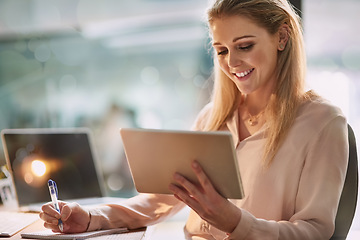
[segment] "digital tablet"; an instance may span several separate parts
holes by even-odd
[[[194,183],[198,183],[196,176],[191,167],[191,162],[196,159],[200,164],[216,189],[223,197],[231,199],[242,199],[244,195],[238,163],[231,134],[228,132],[211,132],[168,130],[142,129],[136,128],[121,128],[120,132],[125,152],[135,186],[137,191],[141,193],[173,194],[168,188],[170,183],[175,183],[173,176],[176,171]]]

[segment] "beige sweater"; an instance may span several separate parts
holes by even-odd
[[[238,113],[229,119],[223,129],[231,132],[233,136],[246,198],[239,200],[230,200],[242,210],[242,217],[235,230],[228,236],[203,220],[192,210],[184,229],[186,239],[262,239],[306,240],[329,239],[334,231],[334,220],[346,172],[348,155],[347,126],[346,120],[339,109],[322,100],[304,103],[300,108],[297,118],[285,140],[278,152],[271,166],[267,169],[261,168],[262,154],[265,140],[264,133],[266,125],[255,134],[239,142],[238,137]],[[121,227],[135,228],[154,224],[178,212],[185,205],[170,195],[141,194],[121,204],[102,206],[91,210],[91,221],[88,230]],[[195,125],[195,130],[201,130],[203,123],[206,119],[209,106],[201,112]]]

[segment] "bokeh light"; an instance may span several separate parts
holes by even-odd
[[[39,160],[35,160],[33,161],[32,161],[31,165],[31,169],[34,175],[38,177],[43,177],[47,170],[46,164],[43,161]]]

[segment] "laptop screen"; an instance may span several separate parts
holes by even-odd
[[[69,131],[61,130],[57,131],[53,129],[48,131],[43,129],[21,130],[7,130],[3,131],[3,141],[8,165],[12,173],[18,200],[19,206],[23,206],[50,201],[49,192],[47,183],[50,178],[57,183],[58,189],[58,198],[61,200],[86,198],[102,196],[102,188],[100,183],[95,160],[92,152],[88,131]]]

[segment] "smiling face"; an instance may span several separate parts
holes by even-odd
[[[277,58],[277,54],[279,46],[279,34],[270,35],[264,28],[260,27],[248,18],[239,16],[230,16],[228,17],[218,18],[213,21],[210,26],[213,40],[213,46],[216,52],[219,65],[223,72],[235,83],[241,93],[248,94],[256,93],[268,96],[271,94],[275,85],[276,77],[275,77]]]

